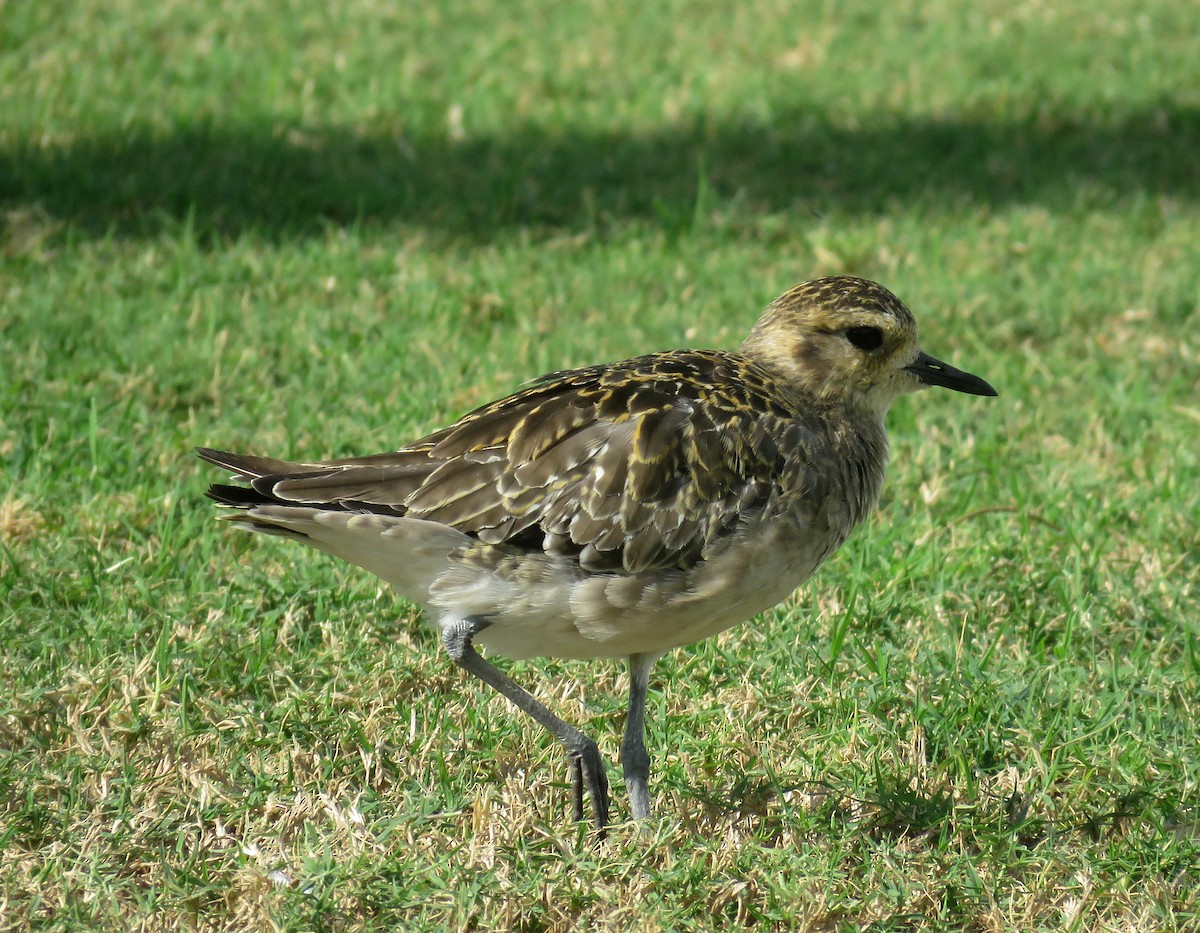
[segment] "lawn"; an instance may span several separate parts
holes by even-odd
[[[1200,61],[1189,0],[1106,0],[741,3],[351,2],[0,0],[0,772],[0,929],[86,930],[800,930],[1200,930]],[[310,459],[391,449],[540,373],[676,346],[736,347],[765,304],[797,281],[836,271],[879,279],[915,309],[926,350],[993,382],[998,400],[933,391],[900,400],[889,417],[893,458],[881,509],[806,587],[762,617],[658,662],[649,701],[654,820],[631,825],[618,769],[611,770],[617,824],[603,846],[570,821],[566,766],[559,745],[452,665],[414,609],[366,574],[286,542],[236,534],[215,521],[196,444]],[[506,668],[617,758],[626,679],[622,664],[523,660]]]

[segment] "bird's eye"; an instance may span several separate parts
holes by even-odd
[[[869,326],[850,327],[846,332],[847,339],[857,348],[864,351],[872,351],[878,349],[883,343],[883,334],[880,328]]]

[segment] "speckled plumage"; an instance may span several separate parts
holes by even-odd
[[[507,656],[632,657],[645,669],[662,652],[706,637],[776,604],[807,578],[876,505],[888,452],[882,417],[895,396],[934,383],[976,394],[995,394],[987,384],[919,352],[913,315],[894,295],[874,282],[842,276],[801,284],[771,303],[739,351],[676,350],[544,376],[520,392],[479,408],[454,424],[396,451],[358,458],[300,464],[202,449],[202,458],[231,470],[248,485],[213,485],[209,492],[241,527],[299,540],[371,570],[424,608],[443,630],[468,620],[467,653],[473,640]],[[588,775],[598,827],[607,819],[597,800],[603,776]]]

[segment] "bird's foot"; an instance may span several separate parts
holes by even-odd
[[[571,768],[574,811],[574,818],[578,823],[584,819],[584,798],[585,790],[592,806],[593,826],[600,839],[604,839],[609,818],[610,800],[605,764],[596,743],[583,736],[583,741],[574,743],[567,748]]]

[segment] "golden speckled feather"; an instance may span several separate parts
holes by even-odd
[[[772,387],[771,377],[749,360],[715,350],[651,354],[618,364],[553,373],[520,392],[471,412],[452,426],[393,453],[304,465],[215,454],[208,457],[251,479],[252,489],[264,500],[421,518],[460,530],[482,542],[574,557],[585,570],[635,573],[668,568],[687,569],[706,557],[712,544],[746,516],[761,511],[784,493],[783,484],[803,484],[812,495],[821,482],[806,467],[826,433],[821,411],[794,412]],[[229,504],[244,503],[244,487],[216,486],[213,493]]]

